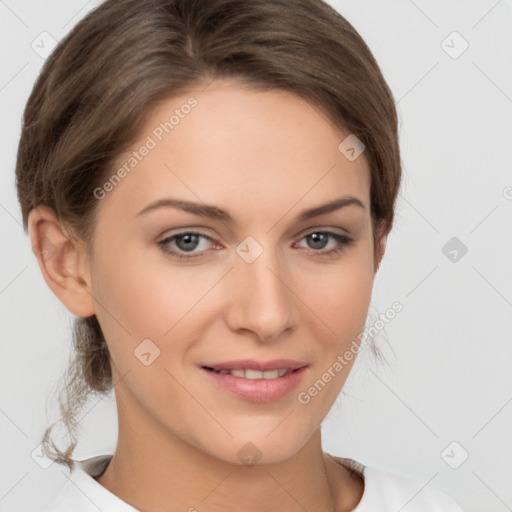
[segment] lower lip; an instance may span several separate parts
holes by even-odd
[[[292,371],[289,375],[272,379],[248,379],[228,374],[222,374],[201,368],[212,380],[222,388],[243,399],[254,402],[270,402],[278,400],[284,397],[298,386],[308,366]]]

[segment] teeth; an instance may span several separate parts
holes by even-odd
[[[292,370],[285,368],[267,371],[263,371],[252,369],[241,369],[223,370],[217,371],[217,373],[224,374],[230,374],[237,377],[244,378],[251,380],[256,379],[275,379],[291,372]]]

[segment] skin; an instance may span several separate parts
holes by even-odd
[[[347,134],[338,129],[318,109],[288,91],[254,91],[236,81],[224,79],[159,103],[149,114],[132,151],[140,147],[156,126],[194,95],[199,104],[99,203],[91,259],[80,241],[71,241],[51,209],[43,205],[30,212],[29,229],[32,245],[39,248],[47,237],[55,247],[55,254],[46,261],[39,256],[40,267],[47,284],[73,314],[84,317],[96,314],[109,346],[119,421],[118,445],[111,463],[98,482],[133,506],[144,511],[170,511],[183,510],[266,512],[352,510],[362,498],[364,483],[322,451],[320,425],[339,394],[355,360],[347,365],[305,406],[296,397],[318,380],[364,329],[375,274],[385,249],[386,232],[373,241],[370,211],[370,172],[364,154],[350,162],[337,148]],[[270,359],[289,358],[309,363],[299,387],[280,400],[268,404],[242,400],[217,387],[199,368],[204,362],[221,362],[241,358]],[[168,207],[137,216],[138,212],[157,199],[170,197],[218,206],[233,215],[235,225]],[[193,231],[206,235],[191,252],[203,256],[182,262],[163,251],[156,243],[176,233]],[[302,211],[347,195],[358,198],[365,208],[352,205],[299,223],[294,218]],[[337,246],[336,239],[328,238],[324,248],[306,235],[325,230],[351,237],[353,243],[330,257],[319,254]],[[254,238],[264,250],[254,262],[248,264],[235,250],[248,235]],[[160,349],[160,356],[146,367],[133,352],[147,337]],[[255,466],[245,466],[236,454],[248,441],[257,447],[262,457]],[[183,241],[167,243],[170,249],[187,256]],[[128,156],[121,155],[117,164],[122,165]]]

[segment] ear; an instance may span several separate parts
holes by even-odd
[[[376,231],[376,235],[374,257],[374,274],[379,270],[380,264],[385,252],[387,240],[387,236],[390,230],[386,230],[385,222],[379,219]]]
[[[69,311],[80,317],[87,317],[95,314],[94,301],[91,294],[89,263],[84,245],[66,234],[53,209],[46,206],[40,205],[29,212],[28,225],[30,239],[33,251],[37,258],[40,269],[47,284]]]

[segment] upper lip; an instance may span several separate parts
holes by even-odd
[[[246,359],[242,360],[237,360],[220,363],[212,363],[204,364],[201,366],[218,370],[249,369],[264,371],[287,368],[294,370],[308,365],[308,363],[289,359],[278,359],[267,361],[260,361],[252,359]]]

